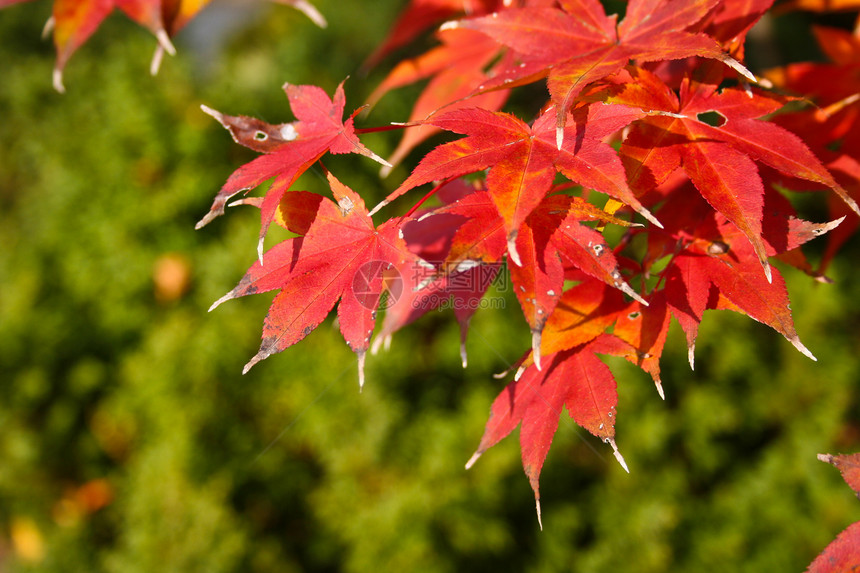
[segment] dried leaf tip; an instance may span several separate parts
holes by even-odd
[[[51,15],[46,21],[43,27],[41,34],[41,39],[46,40],[51,33],[54,29],[55,25],[55,18]]]
[[[154,52],[150,65],[150,76],[156,76],[160,69],[161,64],[165,50],[163,46],[159,44]]]
[[[845,220],[846,216],[839,217],[841,218],[819,225],[813,232],[816,236],[820,236],[825,234],[837,227]]]
[[[380,175],[384,178],[393,169],[393,165],[375,153],[368,150],[366,156],[370,158],[383,166],[380,171]],[[383,171],[385,171],[385,175],[382,175]]]
[[[507,242],[507,246],[508,252],[510,258],[518,267],[522,267],[521,259],[516,247],[516,240],[517,234],[513,232],[508,238]]]
[[[630,472],[625,460],[619,450],[614,439],[610,438],[607,442],[613,447],[613,453],[616,459],[626,472],[629,474]]]
[[[234,289],[229,292],[217,300],[212,304],[208,310],[208,312],[211,312],[219,306],[225,302],[234,298]]]
[[[479,458],[482,454],[482,452],[478,451],[477,450],[467,462],[465,466],[465,470],[469,470]]]
[[[665,396],[664,391],[661,380],[659,378],[655,378],[654,381],[656,388],[661,399],[665,401]]]
[[[742,75],[750,81],[754,83],[758,82],[756,76],[751,73],[748,69],[735,59],[730,56],[725,55],[723,61],[727,65]]]
[[[692,370],[694,371],[694,360],[695,342],[688,344],[688,361]]]
[[[257,249],[258,259],[261,267],[262,267],[264,263],[263,259],[264,245],[264,237],[261,237],[258,242]]]
[[[226,126],[224,123],[224,118],[223,114],[209,107],[204,104],[201,104],[201,110],[215,119],[220,123],[226,128]]]
[[[53,73],[52,80],[54,89],[59,93],[65,93],[65,88],[63,84],[62,74],[62,70],[58,68],[54,68]]]
[[[501,372],[495,373],[492,376],[494,379],[499,380],[504,378],[507,377],[510,372],[510,368]]]
[[[855,213],[860,214],[860,208],[853,198],[848,195],[846,191],[840,187],[834,188],[840,197]]]
[[[543,531],[541,512],[540,500],[536,496],[536,509],[537,517],[539,525],[541,531]]]
[[[769,263],[766,258],[761,258],[760,263],[764,271],[765,276],[769,284],[772,284],[772,271]]]
[[[817,359],[803,344],[800,340],[796,335],[792,337],[787,337],[788,339],[796,349],[809,358],[814,361],[817,361]]]
[[[269,354],[261,350],[244,366],[242,373],[244,375],[255,365],[262,360],[266,358]]]
[[[389,203],[391,201],[385,200],[383,200],[372,209],[369,211],[368,216],[372,216]]]
[[[462,365],[464,369],[468,367],[468,359],[465,340],[461,340],[460,345],[460,354]]]
[[[358,368],[359,386],[359,390],[361,394],[365,381],[365,371],[364,373],[365,365],[365,352],[361,351],[363,352],[358,353]]]
[[[649,306],[649,303],[644,299],[625,282],[621,281],[615,286],[623,292],[641,304],[645,306]]]
[[[374,355],[378,354],[380,348],[384,346],[387,351],[390,348],[391,334],[383,336],[377,336],[374,341],[371,347],[371,354]]]
[[[199,230],[205,226],[214,219],[222,213],[218,211],[210,211],[199,221],[195,225],[195,230]]]
[[[155,51],[152,55],[152,60],[149,64],[149,75],[154,76],[158,76],[158,70],[161,69],[161,62],[164,58],[164,52],[166,52],[172,56],[176,56],[176,49],[170,40],[170,36],[167,35],[167,31],[163,28],[154,34],[158,41],[158,46],[156,46]]]
[[[636,210],[642,216],[651,223],[658,227],[658,228],[663,229],[664,227],[660,221],[646,208],[640,205]]]
[[[306,0],[274,0],[277,2],[291,6],[301,12],[320,28],[327,28],[327,22],[323,15],[311,4]]]
[[[532,332],[532,347],[533,357],[534,363],[538,370],[541,371],[541,354],[540,350],[541,342],[541,337],[542,333],[539,329]]]
[[[757,83],[761,86],[766,89],[774,89],[775,86],[774,86],[773,82],[766,78],[761,77],[757,77]]]
[[[156,36],[159,46],[163,48],[166,52],[172,56],[176,56],[176,50],[171,40],[165,29],[159,29],[156,34]]]

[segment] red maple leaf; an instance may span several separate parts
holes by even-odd
[[[860,111],[860,35],[837,29],[814,26],[813,31],[822,51],[831,59],[833,63],[803,62],[768,71],[767,76],[784,89],[800,94],[815,102],[815,106],[780,115],[775,120],[803,137],[805,142],[830,163],[841,157],[848,156],[856,159],[860,153],[860,136],[858,126]]]
[[[408,260],[418,262],[401,237],[399,224],[392,220],[375,228],[361,197],[328,173],[328,181],[337,202],[306,192],[289,192],[281,198],[279,221],[289,230],[302,235],[282,242],[266,252],[265,266],[258,260],[233,290],[213,304],[211,310],[229,299],[279,289],[265,320],[260,350],[243,369],[245,373],[258,362],[298,342],[315,329],[339,300],[338,317],[341,331],[350,348],[359,356],[359,385],[364,383],[364,358],[375,323],[376,311],[386,289],[396,296],[395,287],[386,282],[392,271]]]
[[[562,407],[566,407],[569,414],[577,424],[611,445],[617,459],[625,470],[629,470],[614,441],[615,410],[617,403],[616,382],[608,367],[594,354],[588,345],[582,345],[547,357],[547,365],[542,371],[531,365],[503,390],[494,401],[486,428],[477,450],[465,466],[468,470],[485,451],[497,443],[521,424],[520,439],[523,466],[535,495],[537,515],[540,524],[541,520],[539,481],[540,473],[559,423]]]
[[[747,314],[773,327],[793,342],[797,342],[788,307],[788,296],[779,276],[770,285],[759,272],[760,267],[752,258],[754,251],[739,229],[710,206],[694,189],[691,182],[683,177],[682,184],[670,183],[673,190],[652,199],[664,202],[659,214],[666,224],[665,230],[647,232],[647,252],[641,264],[641,272],[647,277],[656,263],[662,261],[665,268],[659,272],[658,290],[652,297],[654,303],[664,293],[671,312],[679,321],[688,337],[689,357],[692,366],[694,342],[704,309],[724,308]],[[815,223],[798,219],[787,198],[767,186],[763,197],[762,240],[766,256],[777,256],[815,276],[800,249],[801,245],[836,228],[844,219],[823,223]],[[641,349],[651,355],[655,352]],[[633,230],[637,234],[645,231]]]
[[[489,193],[481,188],[470,187],[468,193],[453,203],[424,212],[419,219],[404,224],[404,236],[414,252],[433,265],[418,277],[411,277],[412,292],[398,300],[387,316],[376,349],[391,334],[453,296],[455,312],[461,324],[464,343],[469,318],[476,308],[474,301],[480,299],[492,279],[488,274],[497,269],[506,249],[504,221]],[[577,197],[553,194],[539,204],[517,231],[517,244],[522,256],[521,264],[509,267],[513,287],[532,332],[533,362],[540,368],[542,331],[563,292],[566,269],[604,282],[645,303],[622,278],[615,256],[599,232],[582,224],[586,221],[609,222],[627,226],[632,224],[615,217]],[[456,181],[443,186],[445,189],[468,186]],[[476,285],[479,289],[461,288],[464,284]],[[465,366],[465,348],[460,348]]]
[[[616,258],[600,233],[581,223],[592,220],[629,225],[577,197],[554,195],[544,199],[521,225],[516,234],[520,263],[509,267],[513,288],[532,333],[532,361],[541,369],[542,333],[547,320],[551,318],[564,289],[565,269],[574,269],[586,277],[593,277],[645,303],[622,278]],[[427,283],[500,261],[505,252],[505,221],[498,212],[495,202],[487,191],[477,190],[458,201],[423,215],[420,222],[435,231],[440,225],[432,225],[435,218],[450,231],[445,255]]]
[[[370,96],[369,102],[373,105],[390,90],[428,78],[432,78],[416,101],[409,118],[409,122],[420,123],[444,108],[448,111],[466,106],[497,110],[502,106],[507,98],[507,91],[503,90],[478,95],[466,100],[488,77],[485,67],[498,53],[498,44],[474,30],[457,30],[440,30],[436,35],[443,44],[416,58],[404,61],[396,66]],[[389,159],[391,165],[396,165],[417,145],[438,131],[436,127],[424,123],[418,127],[406,130],[399,144]],[[388,168],[383,168],[383,176],[388,175]]]
[[[696,77],[682,82],[679,99],[655,74],[632,67],[610,79],[612,84],[603,94],[608,100],[658,111],[633,124],[621,149],[631,186],[640,194],[664,182],[678,167],[682,167],[699,192],[711,206],[735,224],[749,240],[767,277],[771,274],[762,233],[764,185],[756,167],[755,160],[788,175],[832,187],[852,208],[857,208],[853,200],[797,136],[779,126],[759,118],[782,108],[785,99],[756,90],[748,91],[731,88],[716,90],[723,74],[714,65],[706,63],[699,67]]]
[[[855,522],[839,534],[810,565],[806,573],[839,573],[858,570],[860,566],[860,522]],[[838,468],[847,484],[860,496],[860,452],[855,454],[834,456],[829,454],[819,454],[817,459],[831,464]]]
[[[785,282],[778,270],[772,269],[771,281],[766,280],[756,268],[757,257],[739,229],[724,217],[716,214],[705,220],[695,232],[695,239],[673,258],[666,270],[666,300],[672,313],[679,321],[687,336],[691,366],[693,362],[693,349],[698,327],[705,309],[727,308],[741,312],[775,329],[805,355],[814,360],[814,356],[801,342],[794,328]],[[826,232],[827,224],[817,233],[810,231],[811,236]]]
[[[860,35],[843,30],[823,27],[813,27],[813,31],[823,52],[833,63],[803,62],[768,71],[765,75],[783,88],[802,95],[815,102],[816,106],[778,115],[776,122],[801,136],[817,155],[823,159],[835,177],[855,200],[860,199],[860,105]],[[860,221],[852,214],[846,223],[828,237],[828,246],[816,272],[823,273],[844,242],[855,232]],[[844,206],[832,200],[829,205],[832,219],[849,214]],[[796,188],[795,182],[781,182],[785,186]]]
[[[634,0],[629,3],[624,20],[618,24],[616,15],[607,16],[599,0],[561,0],[561,9],[550,7],[530,7],[506,10],[487,16],[453,22],[448,27],[465,27],[479,30],[515,51],[521,62],[509,68],[481,87],[481,91],[516,85],[548,75],[548,88],[557,109],[558,146],[564,136],[561,129],[566,121],[565,114],[572,106],[577,95],[589,84],[619,70],[631,60],[642,62],[679,59],[697,56],[719,60],[732,67],[754,82],[754,77],[733,58],[726,53],[715,39],[703,33],[686,30],[704,18],[717,4],[717,0],[682,1],[678,0]]]
[[[545,326],[541,343],[541,351],[543,355],[550,355],[591,342],[601,336],[608,328],[614,324],[620,312],[624,310],[627,304],[622,297],[621,292],[598,280],[586,279],[579,284],[565,291]],[[523,365],[528,366],[530,361],[526,360]]]
[[[807,573],[842,573],[856,571],[860,565],[860,522],[855,522],[839,534],[811,564],[807,569]]]
[[[363,67],[368,68],[372,67],[393,51],[412,41],[423,32],[447,19],[462,13],[469,14],[482,14],[488,12],[502,4],[499,0],[412,0],[399,16],[392,27],[389,35],[366,61]]]
[[[534,209],[521,228],[518,243],[524,255],[522,266],[511,266],[511,275],[514,288],[532,332],[532,361],[541,369],[542,333],[545,325],[555,309],[563,290],[566,271],[574,270],[616,288],[646,305],[648,305],[622,278],[617,259],[601,233],[582,222],[594,220],[629,225],[579,198],[565,195],[555,195],[547,198]]]
[[[583,186],[605,193],[630,205],[655,224],[660,224],[627,188],[623,168],[614,149],[601,141],[643,115],[641,111],[627,107],[598,104],[578,109],[571,118],[565,131],[569,134],[560,150],[556,145],[554,114],[545,113],[531,126],[509,114],[474,108],[454,110],[430,119],[428,124],[468,136],[462,139],[441,145],[426,155],[408,178],[376,208],[373,212],[414,187],[431,181],[451,178],[489,168],[486,187],[504,222],[508,253],[517,265],[521,263],[516,244],[517,233],[524,220],[551,189],[556,170]]]
[[[633,301],[624,309],[617,313],[617,318],[612,333],[602,335],[594,345],[595,351],[600,353],[621,356],[650,374],[661,398],[665,399],[660,373],[659,361],[668,334],[670,315],[667,309],[665,290],[659,290],[651,297],[647,306],[638,301]]]
[[[742,49],[746,35],[749,31],[773,5],[774,0],[722,0],[696,28],[700,28],[723,44],[732,44]]]
[[[733,57],[740,62],[744,61],[746,35],[771,7],[775,0],[722,0],[701,20],[696,24],[687,28],[688,32],[703,33],[715,39]],[[683,60],[663,60],[644,63],[644,67],[656,73],[670,85],[677,86],[685,75],[689,75],[700,63],[699,57],[691,57]],[[733,74],[725,70],[729,80]]]
[[[829,454],[819,454],[817,459],[833,465],[840,470],[843,478],[850,487],[860,496],[860,452],[855,454],[834,456]]]
[[[201,228],[223,213],[228,200],[239,192],[251,189],[270,179],[275,178],[261,204],[261,227],[258,243],[258,255],[262,261],[263,242],[266,232],[274,217],[281,199],[298,177],[325,154],[357,153],[371,158],[387,166],[387,163],[363,145],[355,134],[353,119],[358,110],[344,122],[342,118],[345,104],[343,84],[339,85],[332,100],[321,88],[314,86],[297,86],[286,84],[284,88],[297,121],[275,125],[245,116],[229,116],[203,106],[203,110],[221,123],[229,131],[236,142],[264,154],[234,171],[217,195],[208,213],[197,223],[196,228]]]
[[[481,191],[461,180],[455,180],[441,187],[438,193],[451,202],[438,208],[425,211],[416,218],[403,221],[403,236],[408,248],[419,258],[419,265],[409,260],[399,269],[404,285],[403,292],[386,310],[385,319],[373,345],[374,354],[383,345],[389,346],[393,333],[435,309],[451,306],[461,327],[461,346],[460,351],[463,368],[467,366],[466,343],[469,321],[479,307],[481,300],[499,271],[505,248],[504,235],[500,217],[485,192]]]

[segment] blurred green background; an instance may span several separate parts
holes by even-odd
[[[199,232],[193,228],[230,172],[253,156],[199,109],[200,104],[277,123],[292,119],[281,84],[319,84],[330,93],[347,76],[348,111],[362,103],[386,69],[363,76],[359,65],[381,40],[402,2],[315,2],[331,24],[323,31],[292,9],[262,2],[223,4],[234,30],[222,30],[209,10],[177,38],[180,56],[166,59],[156,79],[147,74],[154,38],[120,15],[114,15],[69,62],[64,97],[51,90],[52,45],[38,37],[51,5],[43,0],[0,11],[0,460],[0,571],[210,572],[367,571],[800,571],[845,527],[860,518],[860,504],[835,469],[816,460],[816,454],[860,451],[857,241],[851,242],[829,273],[837,283],[825,286],[787,270],[798,333],[820,360],[811,363],[769,328],[737,315],[711,312],[701,327],[695,373],[689,370],[683,338],[673,326],[663,366],[667,401],[660,401],[648,376],[623,362],[609,361],[619,381],[617,441],[632,471],[624,474],[607,447],[564,418],[542,475],[543,533],[537,528],[532,493],[521,468],[516,435],[487,452],[470,472],[462,469],[481,437],[491,401],[505,384],[490,375],[505,369],[530,343],[515,300],[508,292],[507,310],[479,312],[472,322],[469,369],[460,368],[457,325],[450,314],[429,316],[395,336],[391,351],[368,359],[368,384],[359,395],[355,359],[329,320],[303,342],[241,374],[242,366],[256,351],[270,294],[232,301],[207,314],[210,304],[233,287],[254,259],[259,215],[250,207],[237,207]],[[380,182],[376,165],[361,157],[332,157],[326,165],[373,204],[406,176],[402,169]],[[406,119],[416,88],[387,96],[361,125]],[[372,134],[362,140],[382,156],[394,149],[397,134]],[[798,30],[786,36],[796,51],[798,33],[808,38],[808,20],[794,14],[785,19]],[[309,173],[297,187],[325,191],[319,173]],[[807,201],[820,220],[820,202]]]

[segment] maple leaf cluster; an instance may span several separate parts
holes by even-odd
[[[249,294],[277,291],[264,323],[261,347],[243,370],[307,337],[336,308],[339,329],[357,357],[360,389],[364,384],[366,355],[389,345],[395,333],[429,312],[451,307],[461,329],[460,356],[466,368],[468,324],[498,274],[506,274],[531,334],[507,384],[492,404],[484,433],[466,468],[518,426],[523,467],[534,493],[539,524],[541,520],[539,478],[564,408],[575,423],[610,445],[619,464],[629,471],[616,442],[617,380],[600,355],[622,357],[648,373],[663,398],[660,361],[672,317],[685,333],[691,369],[699,326],[707,309],[733,310],[770,326],[805,356],[816,360],[795,332],[784,278],[770,260],[777,259],[825,283],[828,264],[860,223],[860,17],[854,31],[815,26],[813,33],[828,62],[800,62],[754,74],[744,66],[744,38],[772,6],[774,0],[629,0],[623,16],[608,14],[599,0],[412,0],[364,68],[377,66],[433,28],[436,44],[424,54],[398,62],[369,98],[370,106],[393,90],[422,80],[427,83],[406,121],[391,125],[405,133],[387,161],[362,144],[355,111],[347,119],[343,83],[330,95],[315,85],[284,85],[295,121],[275,124],[202,107],[241,144],[261,154],[229,175],[197,229],[223,214],[227,205],[250,205],[260,210],[257,259],[236,287],[211,306]],[[115,9],[151,31],[159,43],[150,69],[154,75],[164,53],[176,52],[171,39],[211,0],[55,0],[49,22],[57,52],[53,86],[62,92],[65,64]],[[373,208],[321,164],[327,154],[357,153],[380,163],[385,177],[429,136],[454,134],[426,154],[392,193]],[[860,522],[848,527],[809,567],[810,572],[852,570],[859,566]],[[826,191],[831,221],[818,223],[799,219],[788,196],[807,191]],[[525,118],[503,111],[511,91],[536,82],[546,86],[546,95]],[[858,0],[789,0],[776,10],[860,10]],[[840,469],[847,483],[860,495],[860,454],[818,457]],[[414,189],[430,184],[429,190],[405,214],[374,222],[373,216]],[[324,170],[332,197],[293,189],[300,176],[315,165]],[[829,233],[824,256],[815,268],[800,249],[805,242]],[[273,0],[299,9],[322,28],[327,22],[307,0]],[[273,223],[294,235],[264,252],[264,241]],[[622,227],[621,239],[610,243],[603,232],[609,226]],[[263,197],[247,194],[269,181]],[[0,0],[1,9],[30,0]]]
[[[630,0],[623,18],[608,14],[597,0],[412,0],[391,35],[366,64],[375,66],[434,26],[438,45],[421,55],[397,64],[370,98],[373,103],[394,88],[427,80],[393,156],[385,162],[362,144],[354,113],[344,121],[345,97],[340,85],[332,98],[315,86],[284,86],[296,121],[276,125],[206,109],[243,145],[262,154],[230,175],[198,229],[222,213],[231,198],[273,180],[263,197],[245,196],[234,203],[257,206],[261,214],[258,259],[237,286],[214,305],[248,294],[278,290],[264,324],[261,348],[244,369],[306,337],[336,307],[340,332],[358,357],[361,385],[366,354],[388,344],[394,333],[432,310],[450,306],[461,326],[463,366],[469,321],[496,274],[506,272],[531,333],[511,380],[492,404],[489,421],[469,468],[484,452],[519,427],[523,466],[533,489],[540,521],[539,477],[564,407],[576,423],[609,444],[622,467],[628,468],[616,444],[617,382],[600,355],[620,356],[648,372],[663,397],[659,362],[673,316],[686,335],[691,368],[699,325],[707,309],[729,309],[768,325],[813,361],[794,328],[784,277],[770,262],[775,257],[823,281],[827,259],[815,270],[799,246],[836,228],[848,216],[856,227],[860,150],[857,136],[859,35],[823,29],[816,33],[835,64],[797,64],[757,77],[743,65],[745,35],[771,7],[771,0]],[[429,151],[386,199],[369,211],[361,197],[326,170],[333,198],[291,189],[298,177],[328,154],[357,153],[382,163],[384,175],[428,137],[444,132],[457,135]],[[786,193],[818,190],[832,194],[833,220],[821,223],[799,219]],[[547,87],[545,103],[526,119],[501,111],[512,90],[538,81]],[[371,217],[415,188],[430,184],[429,191],[405,214],[375,223]],[[273,222],[296,235],[263,253],[263,239]],[[622,239],[610,245],[603,232],[608,225],[624,228]],[[384,321],[376,330],[377,311],[385,309]],[[436,207],[424,206],[431,195],[439,199]],[[830,246],[830,258],[845,234]]]

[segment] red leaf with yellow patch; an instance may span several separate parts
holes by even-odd
[[[260,350],[245,367],[245,373],[258,362],[296,343],[315,329],[339,300],[338,315],[341,331],[349,346],[359,356],[359,382],[364,383],[363,362],[375,322],[376,311],[387,288],[396,297],[395,287],[386,281],[393,271],[408,260],[417,261],[404,242],[397,222],[391,221],[375,227],[360,196],[329,174],[328,179],[336,202],[304,192],[291,192],[284,198],[288,212],[294,207],[291,230],[307,230],[304,235],[281,242],[266,253],[265,264],[258,260],[233,290],[213,304],[213,309],[225,301],[242,296],[279,289],[265,320]]]
[[[625,309],[619,313],[611,334],[604,334],[594,345],[596,352],[620,356],[637,365],[651,375],[660,396],[665,398],[660,375],[659,359],[662,353],[668,332],[670,317],[665,298],[665,290],[660,290],[651,297],[647,306],[638,301],[634,301]]]

